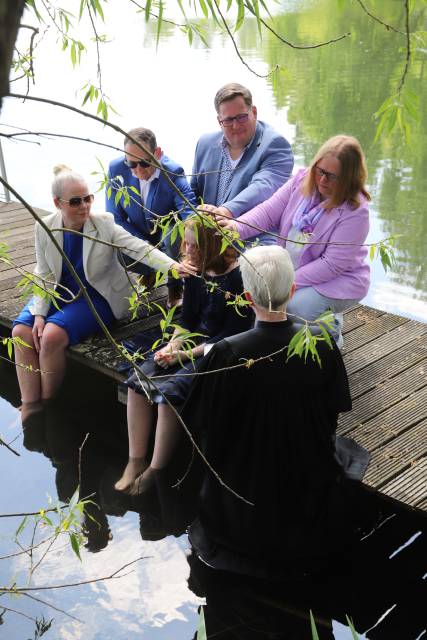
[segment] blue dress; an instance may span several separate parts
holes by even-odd
[[[88,306],[84,298],[81,294],[78,298],[69,302],[58,300],[56,304],[60,307],[59,311],[52,303],[46,316],[46,322],[51,322],[62,328],[67,332],[70,345],[77,344],[90,335],[99,331],[99,325]],[[89,284],[84,273],[82,247],[83,249],[83,237],[67,231],[63,231],[63,249],[83,283],[98,313],[107,327],[111,326],[115,319],[110,306],[103,296]],[[75,295],[79,292],[79,288],[67,266],[64,260],[60,283]],[[27,304],[14,321],[13,326],[20,324],[32,327],[34,323],[34,317]],[[58,291],[65,300],[70,299],[70,293],[59,287]]]

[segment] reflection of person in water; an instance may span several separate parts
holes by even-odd
[[[424,515],[419,515],[396,503],[387,503],[385,498],[371,495],[378,509],[385,514],[380,526],[353,546],[351,550],[333,559],[324,571],[309,573],[295,577],[289,575],[282,581],[272,581],[215,570],[200,560],[194,550],[187,558],[190,568],[188,586],[197,596],[206,598],[204,613],[207,637],[240,640],[257,640],[261,638],[273,638],[291,640],[311,640],[310,610],[315,618],[319,640],[329,640],[352,637],[350,630],[334,633],[333,619],[348,628],[347,616],[351,619],[358,634],[373,640],[406,640],[424,637],[426,628],[425,607],[427,586],[422,578],[426,571],[427,545],[427,523]]]
[[[356,483],[345,480],[344,472],[335,455],[335,435],[338,413],[352,408],[346,372],[339,350],[334,343],[330,349],[324,341],[317,344],[322,367],[316,361],[295,356],[286,360],[286,349],[298,329],[286,316],[286,304],[294,291],[292,262],[286,250],[280,247],[260,247],[247,250],[240,264],[244,287],[257,317],[256,328],[216,343],[202,365],[199,372],[218,371],[197,377],[183,411],[183,418],[204,448],[207,459],[225,483],[245,500],[238,498],[219,483],[213,474],[207,473],[204,479],[198,518],[189,529],[190,539],[202,558],[213,567],[262,575],[270,575],[294,567],[312,566],[347,543],[354,526],[350,496]]]

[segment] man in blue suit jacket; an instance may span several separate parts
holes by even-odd
[[[230,217],[238,217],[269,197],[290,178],[293,167],[293,154],[287,140],[266,123],[257,120],[257,109],[252,103],[252,95],[246,87],[236,83],[230,83],[221,88],[216,94],[214,102],[221,131],[203,135],[197,143],[191,186],[197,197],[203,201],[207,210]],[[264,236],[263,243],[276,241],[269,236]]]
[[[184,174],[183,168],[163,154],[161,148],[157,146],[156,137],[151,130],[142,127],[129,130],[124,142],[125,155],[112,161],[108,172],[109,182],[106,189],[106,209],[114,215],[115,221],[133,235],[156,245],[161,241],[161,229],[154,231],[156,219],[173,211],[178,211],[181,219],[185,219],[192,211],[190,206],[185,202],[184,198],[195,207],[196,202],[194,194]],[[152,152],[172,181],[180,191],[182,196],[173,188],[162,171],[154,165],[148,154],[141,150],[128,136],[137,140]],[[162,249],[175,260],[178,256],[180,241],[179,237],[172,246],[169,237],[164,239]],[[170,304],[179,300],[180,285],[171,279],[168,283]],[[148,276],[148,269],[145,265],[135,264],[133,260],[124,255],[124,262],[131,270]],[[116,204],[116,194],[123,187],[127,187],[127,196],[122,195]]]

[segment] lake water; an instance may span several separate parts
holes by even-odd
[[[243,55],[258,73],[265,74],[276,63],[287,67],[276,83],[254,76],[241,64],[226,36],[209,35],[212,50],[197,42],[191,49],[178,29],[168,28],[156,51],[154,29],[123,2],[111,2],[106,8],[107,26],[103,29],[112,39],[101,49],[104,88],[119,114],[110,118],[125,130],[142,124],[154,130],[164,151],[191,172],[195,143],[201,134],[217,127],[213,104],[215,90],[232,79],[250,87],[261,118],[274,126],[292,142],[297,167],[307,164],[318,146],[331,135],[342,132],[358,136],[366,152],[369,171],[369,188],[373,196],[370,241],[396,233],[397,268],[386,275],[377,260],[372,264],[373,282],[365,303],[427,322],[426,215],[427,116],[424,109],[408,145],[397,136],[374,143],[375,125],[373,114],[395,86],[404,66],[403,38],[366,17],[357,3],[338,3],[334,0],[296,1],[274,5],[278,31],[294,43],[320,42],[350,31],[351,37],[322,49],[296,51],[279,44],[267,34],[260,43],[255,24],[248,20],[237,36]],[[191,638],[197,626],[197,607],[201,600],[185,584],[190,571],[186,556],[188,544],[185,536],[157,541],[141,540],[137,513],[129,512],[122,517],[108,517],[113,539],[98,555],[84,551],[81,565],[64,540],[34,574],[33,584],[73,582],[104,576],[142,555],[146,556],[128,577],[47,594],[45,599],[86,622],[78,622],[33,601],[10,600],[3,605],[34,615],[56,618],[46,638]],[[1,512],[36,510],[46,505],[47,495],[57,498],[58,478],[68,477],[67,457],[45,450],[51,457],[27,450],[23,446],[13,371],[1,368],[0,433],[22,454],[19,459],[2,448],[1,463],[4,487]],[[26,137],[37,144],[2,140],[9,180],[31,204],[52,210],[50,192],[51,170],[55,163],[66,163],[86,175],[98,170],[97,158],[106,166],[117,152],[76,140]],[[44,105],[7,99],[3,104],[1,132],[10,133],[14,127],[87,138],[120,147],[121,135],[76,114]],[[71,74],[68,56],[59,51],[51,28],[37,51],[35,95],[53,98],[78,107],[82,103],[77,91],[95,72],[95,56],[89,56],[78,70]],[[425,104],[425,48],[419,43],[407,82]],[[386,529],[391,553],[418,532],[417,525],[399,516],[397,529]],[[32,636],[30,621],[8,613],[0,636],[13,640]],[[386,21],[403,29],[403,4],[397,0],[374,3],[379,15]],[[2,576],[23,583],[29,560],[23,555],[1,563]],[[20,518],[1,520],[1,556],[17,551],[12,539]],[[427,5],[420,2],[414,6],[413,29],[425,30]],[[332,634],[323,637],[352,638],[348,628],[335,610]],[[421,566],[420,536],[408,549],[409,566]],[[390,600],[379,598],[365,629],[386,610]],[[211,614],[213,628],[237,627],[235,618],[225,616],[222,627],[217,615]],[[409,620],[417,621],[417,599],[414,593],[412,616],[401,616],[409,630]],[[234,637],[248,638],[253,619],[248,617],[249,624]],[[105,427],[111,435],[119,422],[105,420]],[[95,208],[103,210],[103,195],[98,193]],[[22,81],[13,85],[13,92],[25,92]],[[269,608],[259,620],[276,619]],[[73,486],[76,470],[75,459],[68,485]],[[306,638],[305,632],[293,636],[289,635],[257,636]],[[404,596],[399,592],[400,611],[405,613]],[[392,638],[386,627],[378,637]],[[84,39],[89,35],[82,26],[78,36]],[[284,609],[299,610],[295,601]],[[398,635],[399,640],[418,636]],[[96,175],[89,178],[96,189]],[[236,615],[244,616],[245,606]],[[98,420],[91,416],[91,427]],[[223,632],[218,637],[233,637]]]

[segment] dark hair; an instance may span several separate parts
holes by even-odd
[[[333,208],[340,205],[344,202],[348,202],[355,206],[360,206],[359,194],[362,194],[367,200],[371,199],[370,195],[365,188],[365,184],[367,177],[367,171],[365,157],[359,142],[355,137],[344,135],[336,135],[325,142],[319,150],[310,165],[309,170],[302,184],[302,191],[307,197],[312,194],[316,188],[315,181],[315,167],[320,160],[329,155],[338,159],[340,163],[340,174],[334,194],[328,203],[327,208]]]
[[[142,127],[138,127],[128,131],[124,139],[124,147],[128,144],[134,144],[133,140],[130,139],[129,136],[137,140],[143,142],[153,153],[157,147],[157,143],[155,135],[151,130]]]
[[[237,251],[232,247],[227,247],[221,254],[222,237],[218,232],[216,227],[207,225],[198,215],[191,215],[185,222],[185,228],[189,229],[195,233],[196,238],[199,250],[199,266],[202,271],[210,270],[219,275],[225,272],[228,268],[237,258]],[[185,241],[183,240],[181,247],[181,254],[185,257]]]
[[[215,96],[214,102],[215,108],[217,113],[219,113],[220,106],[223,102],[232,100],[240,95],[243,99],[248,108],[252,107],[252,95],[250,91],[245,87],[237,83],[228,83],[222,87],[218,90]]]

